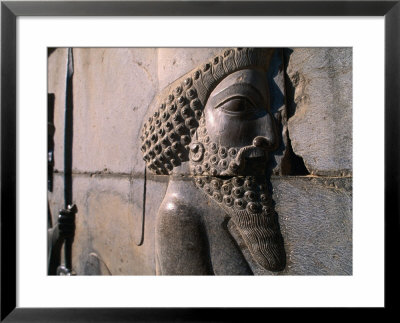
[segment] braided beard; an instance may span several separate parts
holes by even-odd
[[[277,215],[273,209],[272,200],[268,192],[266,180],[250,176],[240,177],[238,176],[226,179],[218,177],[202,176],[195,177],[195,185],[204,192],[207,196],[218,204],[231,218],[237,227],[254,260],[265,269],[272,271],[279,271],[285,268],[286,258],[282,237],[279,226]]]
[[[271,271],[278,271],[283,270],[286,264],[286,255],[276,212],[274,211],[272,199],[268,191],[267,182],[264,172],[267,159],[265,152],[253,146],[248,146],[240,148],[225,147],[210,141],[207,131],[204,114],[200,120],[200,126],[197,130],[197,137],[198,141],[193,143],[190,148],[190,166],[196,186],[215,202],[231,217],[255,261],[264,268]],[[249,159],[244,157],[250,157],[256,161],[247,168]],[[254,174],[259,176],[248,176]],[[241,177],[240,174],[247,174]]]

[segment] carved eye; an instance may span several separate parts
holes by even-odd
[[[255,105],[247,98],[242,96],[237,96],[228,99],[217,105],[216,108],[221,110],[228,114],[235,115],[242,115],[254,112],[256,109]]]

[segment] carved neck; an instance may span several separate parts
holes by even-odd
[[[181,165],[174,167],[172,171],[171,170],[171,175],[189,175],[190,173],[190,169],[189,164],[187,161],[186,163],[182,163]]]

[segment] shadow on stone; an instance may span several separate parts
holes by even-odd
[[[295,154],[292,147],[290,138],[289,129],[287,129],[287,146],[283,157],[281,163],[281,171],[282,175],[299,176],[305,176],[310,174],[304,163],[304,161],[302,157]],[[287,73],[287,69],[290,56],[294,50],[288,49],[283,49],[284,75],[285,87],[286,109],[287,111],[286,116],[288,121],[295,113],[297,106],[294,99],[295,91],[295,87]]]

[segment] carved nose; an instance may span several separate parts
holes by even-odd
[[[256,148],[257,147],[267,150],[270,150],[274,148],[274,146],[270,140],[265,137],[259,136],[255,138],[254,137],[253,144]]]

